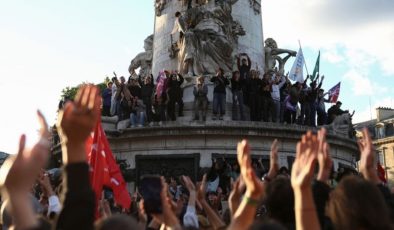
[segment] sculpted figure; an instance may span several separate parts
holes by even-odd
[[[232,57],[233,49],[237,43],[237,36],[246,34],[241,25],[234,20],[231,14],[232,6],[237,0],[217,1],[213,7],[206,7],[209,5],[203,5],[189,9],[183,14],[176,12],[176,20],[172,36],[172,46],[177,48],[171,50],[177,53],[179,64],[179,69],[182,74],[187,74],[191,76],[216,73],[215,72],[218,67],[223,68],[225,72],[230,72],[232,68]]]
[[[139,53],[134,59],[133,58],[128,69],[129,73],[133,76],[134,75],[136,75],[135,70],[140,67],[139,75],[143,77],[147,76],[151,74],[151,70],[153,54],[153,35],[149,35],[144,41],[144,46],[145,52],[143,52]]]
[[[292,56],[296,56],[297,52],[292,50],[282,49],[278,48],[277,44],[275,40],[271,38],[267,38],[265,42],[265,48],[264,46],[265,54],[265,73],[272,71],[275,71],[275,68],[277,68],[279,72],[279,73],[284,74],[284,68],[285,64],[290,57]],[[279,56],[281,54],[289,54],[284,58],[283,58]],[[278,61],[278,66],[276,65],[276,61]]]

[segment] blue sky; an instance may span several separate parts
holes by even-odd
[[[27,133],[30,144],[35,138],[36,123],[34,110],[38,108],[42,110],[51,125],[55,123],[56,111],[61,89],[67,86],[73,86],[83,82],[100,82],[114,70],[121,75],[128,75],[127,70],[130,60],[139,52],[143,51],[143,40],[153,32],[153,0],[113,0],[79,1],[75,0],[61,1],[40,0],[30,1],[13,0],[0,2],[0,97],[2,108],[0,115],[0,151],[16,152],[18,136],[22,133]],[[370,119],[369,98],[373,108],[377,106],[393,107],[394,63],[394,2],[389,0],[350,0],[346,1],[334,0],[262,0],[262,13],[265,38],[273,37],[280,47],[298,50],[298,39],[301,40],[309,71],[312,72],[319,49],[322,53],[321,72],[327,76],[323,88],[328,89],[342,80],[342,89],[340,97],[344,108],[356,109],[355,121]],[[294,59],[291,59],[286,67],[290,69]],[[239,0],[248,4],[249,0]]]

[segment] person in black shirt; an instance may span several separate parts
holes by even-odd
[[[138,82],[138,79],[131,76],[130,76],[127,83],[127,87],[129,91],[132,96],[132,97],[136,97],[141,98],[141,87]]]
[[[244,104],[243,96],[244,80],[240,78],[240,73],[239,71],[235,71],[231,80],[232,99],[233,107],[232,120],[240,120],[244,121],[245,119],[243,103]],[[238,113],[239,111],[239,115],[238,117]]]
[[[140,77],[141,91],[141,98],[143,102],[146,107],[146,111],[147,121],[149,123],[153,121],[152,104],[152,97],[154,93],[155,86],[153,82],[153,77],[151,74],[150,76],[146,76],[144,80],[142,81]]]
[[[167,109],[168,117],[173,121],[177,120],[176,119],[175,112],[175,104],[177,103],[179,107],[178,116],[183,116],[183,105],[184,107],[183,98],[183,92],[181,86],[183,84],[184,80],[183,76],[176,72],[175,70],[175,72],[171,74],[170,78],[168,80],[168,90],[167,88],[169,99]]]
[[[250,77],[250,71],[252,66],[251,61],[249,57],[246,53],[241,53],[241,54],[237,56],[237,66],[239,71],[240,77],[240,79],[244,81],[245,83],[249,81]],[[246,84],[244,84],[243,93],[244,104],[246,105],[250,104],[248,103],[249,97],[249,93],[246,89]]]
[[[327,112],[328,116],[327,124],[331,124],[335,119],[336,117],[349,112],[348,110],[343,110],[340,108],[342,105],[342,104],[339,100],[337,103],[329,108]],[[354,114],[354,110],[353,113],[350,115],[353,116]]]
[[[223,120],[223,115],[225,114],[226,96],[226,86],[230,84],[229,83],[228,79],[224,76],[224,72],[222,68],[219,68],[216,76],[211,78],[211,82],[213,82],[215,86],[214,88],[213,105],[213,120],[216,120],[218,113],[219,115],[219,120]]]
[[[249,93],[249,100],[250,116],[250,120],[253,121],[260,121],[261,119],[261,109],[260,104],[261,106],[260,94],[262,83],[261,79],[259,79],[257,74],[255,70],[251,70],[251,79],[248,81],[247,86],[247,90]]]
[[[269,122],[271,117],[272,120],[272,114],[274,107],[274,103],[271,94],[272,90],[272,86],[273,82],[271,79],[271,74],[267,73],[266,73],[263,78],[261,87],[262,91],[262,118],[264,122]]]

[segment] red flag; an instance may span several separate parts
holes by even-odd
[[[130,209],[131,200],[130,196],[126,188],[126,184],[124,180],[118,165],[117,165],[104,131],[101,125],[101,121],[99,121],[96,126],[95,130],[92,137],[88,139],[87,143],[88,153],[88,162],[90,166],[90,178],[92,186],[96,196],[96,205],[100,199],[101,201],[102,191],[104,185],[112,189],[114,196],[115,203],[116,203],[126,209]],[[96,215],[98,218],[98,208],[96,208]]]
[[[377,170],[378,176],[379,178],[382,182],[387,183],[386,173],[384,169],[380,163],[378,161],[377,166]]]
[[[332,103],[336,103],[338,99],[340,92],[340,86],[341,82],[339,82],[339,83],[329,90],[328,92],[331,104]]]

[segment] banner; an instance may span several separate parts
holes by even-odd
[[[339,97],[340,91],[340,86],[341,82],[340,82],[328,91],[330,103],[336,103]]]
[[[302,83],[304,82],[303,72],[303,68],[305,64],[305,61],[303,53],[301,48],[299,48],[299,50],[297,54],[296,59],[289,74],[289,79]]]
[[[318,56],[318,57],[316,61],[315,67],[311,78],[311,81],[314,81],[316,79],[317,75],[318,72],[320,75],[319,67],[320,69],[320,50]]]
[[[97,124],[93,134],[86,142],[86,147],[89,151],[88,152],[88,162],[90,166],[90,180],[94,191],[96,196],[96,217],[99,217],[98,212],[98,204],[102,197],[103,186],[106,186],[112,189],[114,196],[115,203],[121,206],[126,209],[129,209],[131,204],[131,199],[127,189],[126,184],[124,180],[119,167],[116,162],[101,124],[101,120]]]

